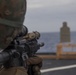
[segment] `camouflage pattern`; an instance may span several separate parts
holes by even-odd
[[[27,72],[27,70],[25,68],[21,67],[13,67],[11,68],[5,69],[5,68],[1,70],[0,71],[0,75],[28,75]]]
[[[0,0],[0,48],[1,48],[5,49],[16,36],[16,35],[20,33],[22,28],[23,23],[25,14],[26,12],[26,0]]]

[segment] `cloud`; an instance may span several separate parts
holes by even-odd
[[[72,30],[76,30],[75,27],[76,29],[75,21],[76,23],[75,19],[76,21],[76,9],[75,11],[76,7],[76,0],[65,0],[67,1],[61,0],[28,0],[27,2],[28,8],[27,6],[27,11],[26,18],[24,23],[29,29],[29,31],[37,30],[41,32],[46,32],[55,31],[59,31],[59,29],[62,25],[63,20],[64,21],[67,21]]]
[[[67,1],[61,0],[29,0],[27,1],[28,9],[32,8],[32,9],[36,8],[40,7],[38,8],[45,7],[50,7],[48,6],[52,7],[65,5],[72,3],[74,0],[65,0]]]

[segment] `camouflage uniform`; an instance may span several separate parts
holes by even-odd
[[[26,0],[0,0],[0,49],[4,49],[8,47],[11,42],[12,40],[13,42],[13,40],[21,31],[23,24],[24,18],[26,11]],[[0,71],[0,75],[27,75],[27,69],[26,69],[22,67],[12,67],[7,69],[5,68]],[[42,61],[41,58],[35,57],[31,57],[33,58],[29,58],[27,61],[28,65],[33,65],[34,68],[33,69],[35,70],[33,71],[35,75],[38,75],[39,72],[41,67],[40,65]]]
[[[23,23],[25,14],[26,12],[26,0],[0,0],[0,48],[1,48],[5,49],[10,43],[13,39],[14,38],[15,38],[17,34],[19,34],[22,28]]]
[[[28,75],[27,72],[27,70],[25,68],[21,67],[11,67],[13,68],[3,69],[0,71],[0,75]]]

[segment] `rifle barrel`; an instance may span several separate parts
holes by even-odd
[[[10,54],[7,52],[4,52],[0,53],[0,64],[2,64],[9,60],[10,58]]]

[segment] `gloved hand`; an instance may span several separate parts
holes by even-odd
[[[34,56],[36,57],[30,57],[27,61],[28,66],[30,67],[31,66],[33,73],[33,75],[41,75],[40,68],[41,70],[42,64],[42,59],[40,57]]]
[[[42,67],[42,58],[35,56],[36,57],[31,57],[28,59],[27,60],[27,65],[39,65],[37,66]]]

